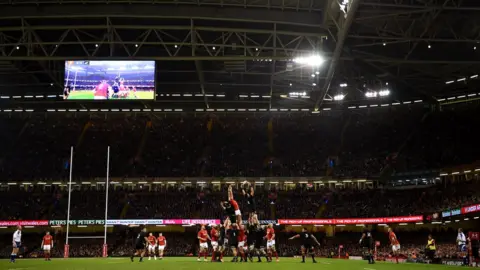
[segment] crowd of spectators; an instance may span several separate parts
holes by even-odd
[[[74,145],[73,177],[101,177],[106,175],[107,146],[111,146],[110,175],[114,177],[172,177],[205,176],[227,177],[234,176],[336,176],[355,177],[378,176],[387,167],[397,171],[433,169],[476,161],[477,156],[470,150],[478,147],[474,132],[480,121],[476,116],[477,104],[450,107],[443,111],[433,112],[420,106],[403,106],[367,111],[345,111],[330,115],[321,115],[284,114],[257,116],[226,115],[222,116],[210,115],[201,116],[183,115],[124,115],[120,114],[94,115],[31,115],[27,117],[12,115],[0,115],[2,154],[0,158],[0,174],[3,180],[53,178],[59,179],[67,178],[69,173],[70,147]]]
[[[455,184],[427,186],[421,188],[409,189],[367,188],[363,189],[349,188],[322,188],[314,189],[305,184],[299,184],[294,188],[283,190],[275,187],[257,186],[255,199],[259,218],[265,220],[300,218],[378,217],[420,215],[455,207],[470,205],[479,202],[480,188],[479,181],[474,180]],[[110,219],[177,219],[188,218],[221,219],[225,214],[219,203],[227,199],[226,185],[217,188],[207,185],[194,187],[180,186],[158,186],[152,187],[144,184],[133,187],[117,186],[109,191],[108,215]],[[48,220],[65,219],[68,207],[68,191],[65,187],[35,185],[27,187],[19,186],[8,186],[0,200],[0,220],[30,220],[43,219]],[[79,185],[74,186],[71,197],[71,220],[104,219],[105,191],[104,186]],[[234,193],[242,208],[246,209],[247,202],[242,195],[239,187],[234,188]]]

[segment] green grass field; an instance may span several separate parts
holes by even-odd
[[[265,263],[233,263],[229,262],[229,257],[225,263],[197,262],[195,258],[176,257],[168,258],[168,257],[163,260],[146,260],[140,264],[137,259],[132,263],[129,258],[121,258],[99,259],[95,258],[79,259],[72,258],[68,259],[53,259],[49,262],[39,259],[19,259],[15,264],[11,264],[8,260],[0,260],[0,269],[5,270],[89,270],[97,269],[106,270],[126,270],[131,269],[154,270],[184,270],[188,269],[203,270],[221,270],[225,269],[234,270],[240,269],[285,270],[321,269],[326,270],[430,270],[451,268],[456,266],[433,265],[421,264],[396,264],[381,262],[371,265],[364,261],[325,259],[319,259],[317,264],[313,264],[310,259],[304,264],[300,264],[300,259],[288,258],[281,258],[279,262]]]
[[[93,100],[94,96],[93,91],[84,91],[78,90],[76,91],[72,91],[68,97],[67,99],[70,100]],[[137,98],[134,97],[133,94],[127,98],[122,98],[118,100],[130,100],[134,99],[139,100],[153,100],[154,98],[154,91],[148,91],[150,92],[144,91],[137,91],[136,96],[137,94]]]

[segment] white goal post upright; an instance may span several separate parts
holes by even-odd
[[[107,223],[108,215],[108,206],[109,186],[109,180],[110,160],[110,146],[108,146],[107,149],[107,160],[106,179],[105,185],[106,191],[105,209],[105,213],[104,232],[104,242],[102,254],[104,258],[108,256],[107,247],[107,231],[108,227]]]
[[[68,197],[67,216],[66,241],[64,249],[64,257],[68,259],[69,253],[69,237],[70,217],[70,213],[71,193],[72,178],[73,160],[73,146],[71,146],[70,162],[69,167],[69,176],[68,193]]]
[[[106,176],[105,187],[106,191],[105,202],[105,213],[104,236],[70,236],[70,218],[71,202],[72,182],[73,160],[73,156],[74,150],[72,145],[71,149],[70,160],[70,165],[68,191],[67,221],[66,228],[66,240],[64,250],[64,258],[69,258],[69,239],[104,239],[103,247],[102,252],[103,257],[107,257],[107,233],[108,227],[107,223],[108,215],[109,178],[110,162],[110,146],[107,147],[107,157]]]

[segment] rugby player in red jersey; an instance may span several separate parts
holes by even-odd
[[[154,237],[152,233],[150,233],[148,237],[148,249],[149,259],[150,261],[153,253],[154,256],[155,261],[157,258],[156,259],[155,249],[157,241],[156,240],[155,235]]]
[[[397,264],[399,263],[398,258],[398,257],[400,250],[400,244],[395,234],[392,229],[393,228],[388,228],[388,231],[390,243],[392,247],[392,252]]]
[[[102,80],[100,84],[96,86],[95,90],[94,91],[94,99],[97,100],[104,100],[109,98],[110,97],[111,87],[107,82],[106,80]]]
[[[213,226],[210,232],[212,249],[213,249],[212,254],[211,262],[212,260],[212,262],[216,261],[216,258],[219,251],[219,245],[218,241],[220,237],[220,233],[218,229],[218,226]]]
[[[244,225],[240,225],[239,229],[238,238],[238,251],[240,254],[240,258],[241,256],[240,262],[245,261],[243,262],[247,262],[246,249],[246,241],[247,239],[245,227]]]
[[[50,261],[51,251],[51,250],[53,247],[53,238],[48,231],[47,231],[45,236],[43,237],[42,241],[41,246],[44,252],[45,260]]]
[[[242,217],[240,209],[238,204],[236,200],[234,200],[232,184],[228,188],[228,200],[234,209],[236,218],[236,222],[239,227],[242,223]]]
[[[211,240],[206,229],[205,230],[205,225],[202,225],[200,230],[197,235],[197,239],[199,240],[199,250],[198,257],[197,261],[200,261],[200,259],[203,255],[204,257],[204,261],[206,261],[208,253],[208,240]]]
[[[267,229],[266,233],[267,245],[267,253],[270,258],[270,261],[272,261],[272,254],[274,254],[278,263],[279,259],[277,251],[276,253],[275,242],[275,233],[273,228],[273,224],[269,223]]]
[[[166,247],[167,243],[166,239],[161,232],[159,235],[157,239],[158,247],[159,257],[161,261],[163,259],[164,251]]]

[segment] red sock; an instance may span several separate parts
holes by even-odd
[[[212,252],[212,256],[211,260],[214,261],[216,257],[216,252],[214,251]]]
[[[274,253],[277,260],[279,258],[278,255],[279,254],[275,251]]]
[[[398,260],[398,256],[395,256],[396,262],[396,263],[400,262]]]
[[[199,252],[198,257],[198,259],[200,259],[202,255],[202,252]]]
[[[220,255],[220,260],[224,259],[223,258],[223,252],[221,252]]]
[[[204,259],[207,259],[208,253],[208,251],[204,252]]]

